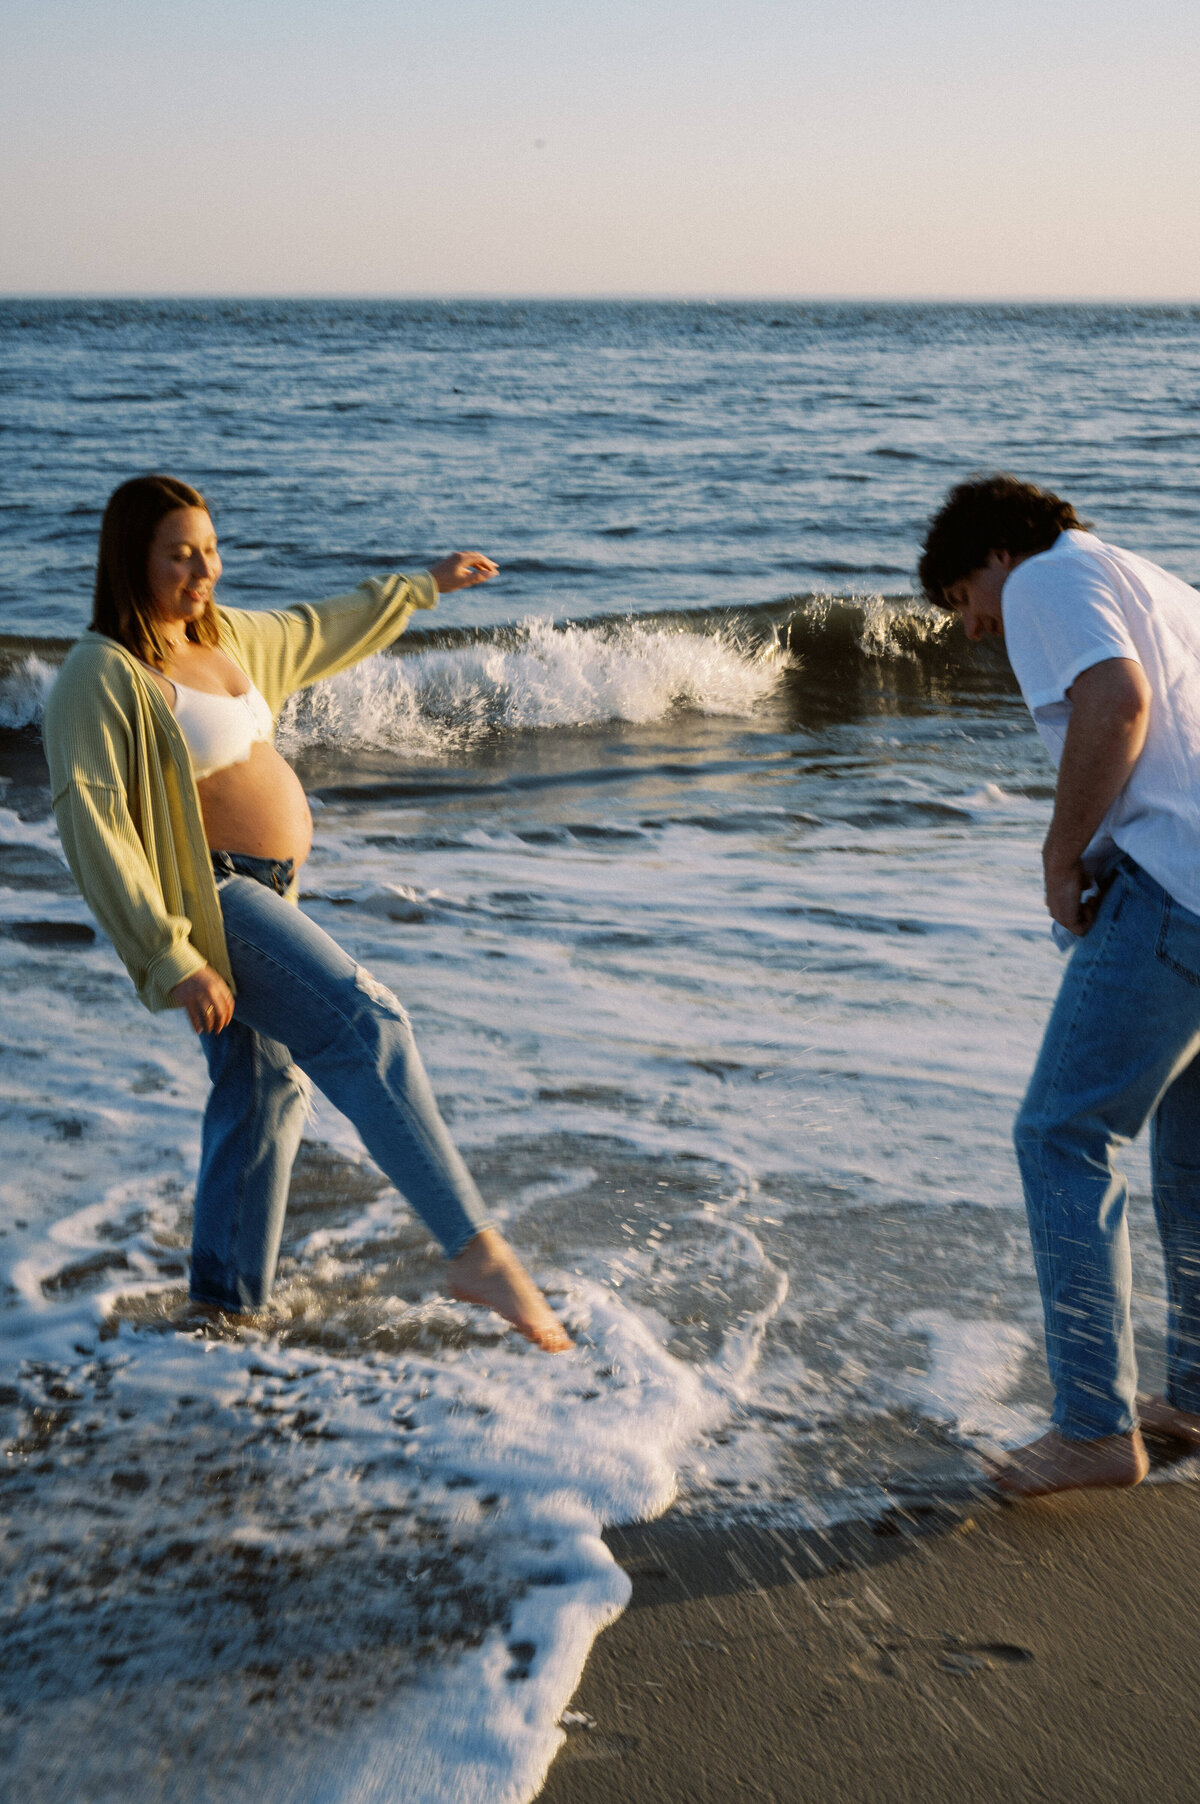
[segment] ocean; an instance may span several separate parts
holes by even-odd
[[[709,1519],[814,1527],[963,1482],[980,1447],[1038,1433],[1048,1410],[1037,1299],[1008,1132],[1061,970],[1040,896],[1038,852],[1054,781],[1003,658],[913,598],[923,525],[953,480],[1003,467],[1066,494],[1103,535],[1200,582],[1200,308],[435,302],[1,301],[0,938],[3,1159],[0,1169],[0,1435],[3,1439],[0,1755],[28,1800],[215,1799],[234,1781],[269,1799],[522,1804],[537,1792],[589,1644],[628,1595],[600,1529],[674,1508]],[[96,530],[110,488],[147,468],[169,469],[208,495],[222,544],[224,602],[253,608],[321,598],[380,570],[421,568],[450,549],[483,549],[502,566],[495,583],[444,599],[396,647],[293,703],[279,734],[312,799],[317,832],[302,904],[406,1003],[442,1106],[493,1210],[565,1315],[577,1350],[550,1360],[442,1293],[435,1249],[336,1112],[320,1102],[297,1169],[275,1305],[257,1328],[227,1332],[179,1328],[205,1075],[182,1018],[145,1014],[62,865],[36,727],[61,649],[87,622]],[[1161,1368],[1162,1300],[1142,1148],[1131,1151],[1137,1331],[1147,1379]]]

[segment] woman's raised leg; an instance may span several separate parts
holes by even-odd
[[[454,1295],[493,1308],[546,1350],[560,1350],[570,1344],[555,1315],[488,1218],[481,1197],[440,1116],[405,1013],[399,1001],[299,910],[250,878],[234,877],[220,887],[227,942],[237,988],[235,1019],[262,1036],[283,1041],[297,1063],[357,1128],[368,1151],[421,1217],[451,1262],[450,1281]]]

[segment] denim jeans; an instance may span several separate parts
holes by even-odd
[[[452,1259],[488,1223],[481,1198],[443,1123],[416,1048],[408,1018],[397,999],[281,895],[291,871],[265,860],[218,854],[214,858],[228,950],[236,987],[234,1018],[223,1032],[201,1035],[213,1085],[205,1116],[194,1214],[191,1295],[233,1310],[263,1305],[270,1295],[281,1237],[291,1170],[308,1110],[304,1072],[357,1127],[368,1151]]]
[[[1122,856],[1093,926],[1071,955],[1015,1132],[1045,1323],[1047,1357],[1056,1394],[1055,1424],[1068,1439],[1088,1439],[1129,1432],[1136,1425],[1136,1372],[1130,1316],[1131,1271],[1126,1218],[1127,1187],[1113,1157],[1150,1120],[1153,1198],[1167,1275],[1167,1397],[1175,1406],[1200,1414],[1200,917],[1184,908],[1131,859]]]

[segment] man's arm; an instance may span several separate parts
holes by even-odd
[[[1058,778],[1052,822],[1043,847],[1046,902],[1052,917],[1076,936],[1086,934],[1095,912],[1094,902],[1082,907],[1079,898],[1088,881],[1081,864],[1082,854],[1130,776],[1144,746],[1149,725],[1151,690],[1140,664],[1121,657],[1103,660],[1081,673],[1068,692],[1072,707]]]

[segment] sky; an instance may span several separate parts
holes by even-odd
[[[0,0],[0,292],[11,294],[626,295],[1200,299],[1200,5],[1184,0],[724,0],[69,0]]]

